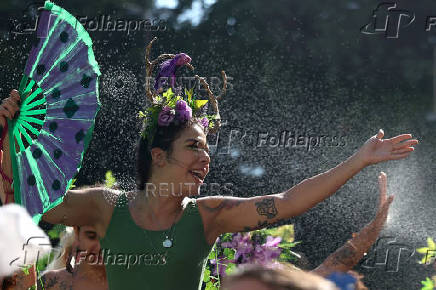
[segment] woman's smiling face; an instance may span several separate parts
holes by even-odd
[[[169,184],[168,186],[170,193],[174,187],[174,195],[179,196],[181,195],[186,196],[195,195],[199,193],[200,186],[203,184],[205,178],[209,171],[209,162],[210,164],[209,150],[206,139],[206,136],[201,125],[194,123],[193,125],[184,129],[178,139],[175,139],[172,145],[172,152],[169,152],[165,161],[165,166],[161,167],[160,168],[165,175],[174,184]]]

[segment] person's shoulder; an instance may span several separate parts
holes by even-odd
[[[109,208],[113,208],[116,204],[116,203],[120,196],[122,196],[124,192],[120,190],[106,187],[103,185],[99,185],[98,183],[98,185],[82,187],[77,189],[72,190],[79,193],[79,191],[82,193],[90,196],[96,201],[98,205]]]

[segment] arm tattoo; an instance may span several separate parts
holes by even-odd
[[[67,283],[66,281],[62,281],[59,286],[60,289],[63,290],[72,290],[72,283]]]
[[[54,287],[58,282],[58,277],[56,276],[48,278],[45,275],[41,277],[42,282],[43,286],[43,289],[47,290]]]
[[[242,203],[244,201],[240,200],[233,200],[225,199],[227,200],[223,200],[217,207],[210,207],[206,205],[204,205],[204,208],[208,210],[210,212],[217,212],[222,210],[223,209],[230,209],[236,207]]]
[[[268,219],[270,219],[274,218],[277,214],[277,210],[275,206],[274,199],[275,198],[265,198],[259,202],[254,203],[257,207],[257,211],[259,215],[263,215],[267,216]]]
[[[263,222],[259,221],[258,222],[257,226],[250,227],[246,226],[244,227],[243,231],[246,232],[257,230],[268,226],[268,222],[266,221]]]
[[[340,264],[344,265],[348,267],[353,267],[355,262],[355,259],[356,251],[352,246],[347,243],[344,246],[339,249],[334,253],[333,260],[332,262],[335,266]]]
[[[251,227],[245,226],[243,230],[243,232],[245,232],[257,230],[264,228],[268,226],[273,225],[276,223],[282,222],[286,220],[284,219],[280,219],[273,223],[269,223],[266,221],[260,222],[262,221],[258,221],[258,224],[255,226]]]

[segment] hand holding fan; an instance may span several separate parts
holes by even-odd
[[[19,116],[8,121],[10,150],[13,173],[14,202],[24,205],[36,223],[44,213],[59,204],[79,169],[92,134],[96,115],[100,107],[98,92],[98,80],[100,73],[92,48],[92,41],[83,26],[67,11],[47,0],[39,17],[37,29],[37,39],[30,52],[19,88],[19,92],[22,103]]]

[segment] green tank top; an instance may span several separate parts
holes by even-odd
[[[172,290],[176,289],[189,290],[201,289],[204,269],[212,246],[207,243],[204,233],[203,224],[195,198],[189,198],[183,214],[172,230],[172,247],[164,248],[162,243],[165,238],[165,231],[158,231],[144,230],[135,224],[131,217],[125,195],[121,195],[119,199],[121,205],[115,207],[105,237],[100,241],[106,272],[109,289],[116,290],[142,289],[147,290]]]

